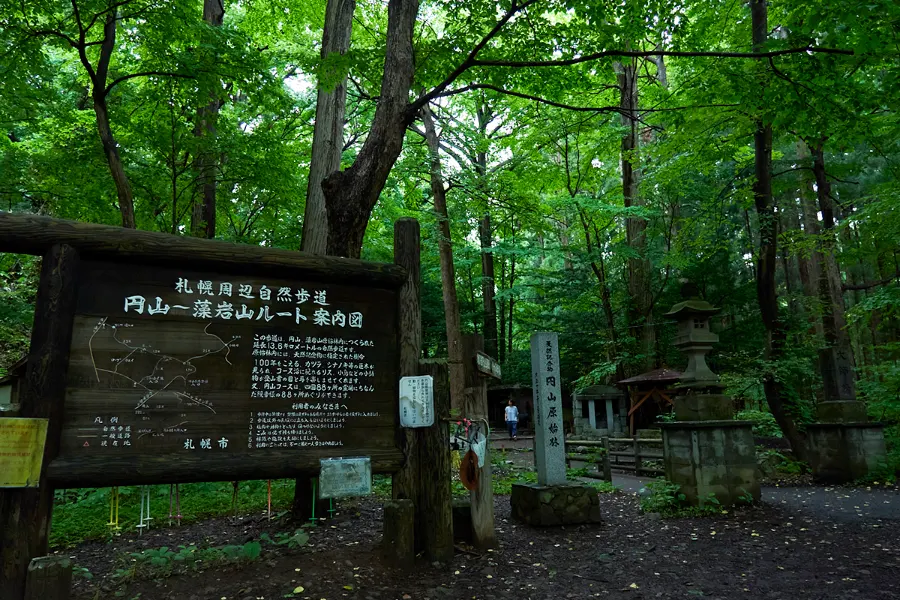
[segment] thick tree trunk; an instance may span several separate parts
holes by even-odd
[[[824,143],[820,142],[813,147],[813,172],[815,177],[819,208],[822,214],[824,231],[822,248],[823,266],[819,281],[819,293],[823,310],[823,326],[826,344],[825,355],[826,359],[822,375],[825,386],[825,400],[855,401],[856,397],[855,380],[851,342],[847,327],[841,277],[835,254],[837,249],[834,229],[835,223],[830,184],[825,170],[824,157]]]
[[[759,248],[756,272],[757,296],[765,332],[765,358],[770,364],[778,361],[782,355],[786,334],[778,318],[778,301],[775,280],[777,257],[777,219],[775,213],[771,185],[772,133],[771,125],[759,122],[754,134],[756,179],[753,189],[759,229]],[[790,444],[795,456],[803,460],[806,454],[804,440],[783,400],[781,386],[775,376],[774,370],[768,369],[763,382],[766,399],[772,413]],[[767,34],[767,15],[766,0],[751,0],[753,46],[756,51],[762,50]]]
[[[111,56],[115,48],[115,41],[117,21],[117,10],[113,9],[108,13],[104,26],[104,37],[100,45],[100,55],[97,66],[92,77],[92,96],[98,131],[111,174],[116,188],[119,208],[122,219],[122,227],[136,229],[133,193],[118,151],[118,146],[111,129],[106,96],[107,75]],[[82,62],[89,66],[83,48],[81,52]]]
[[[328,227],[324,193],[322,185],[326,176],[339,171],[343,144],[343,131],[345,115],[347,77],[343,77],[329,90],[324,79],[333,74],[322,72],[319,76],[313,142],[301,240],[301,250],[315,254],[334,254],[340,256],[359,256],[362,242],[361,238],[354,254],[344,248],[338,253],[327,247]],[[349,49],[355,0],[327,0],[321,56],[324,65],[330,56],[346,54]],[[311,488],[310,478],[297,478],[292,511],[295,518],[301,518],[312,511],[312,496],[308,493]]]
[[[427,105],[421,111],[430,158],[430,171],[431,187],[438,226],[438,241],[441,270],[442,293],[444,305],[448,346],[448,361],[451,408],[462,410],[465,403],[465,375],[459,304],[456,288],[456,280],[451,241],[451,232],[439,151],[439,140],[430,109]]]
[[[650,264],[646,257],[646,219],[630,217],[626,219],[626,240],[637,256],[627,260],[630,325],[640,325],[639,340],[639,353],[644,357],[640,368],[645,371],[655,367],[655,331],[651,322],[651,299],[649,283]],[[617,63],[617,75],[620,92],[620,104],[622,125],[627,129],[621,141],[621,169],[624,203],[625,207],[638,206],[642,204],[639,191],[640,174],[639,161],[639,140],[637,66],[633,63]]]
[[[388,4],[388,19],[385,60],[381,90],[373,122],[365,142],[353,165],[346,170],[332,173],[322,183],[326,201],[328,231],[327,242],[327,253],[336,256],[359,257],[368,221],[393,165],[401,152],[406,129],[415,116],[409,105],[409,91],[414,75],[413,34],[419,0],[390,0]]]
[[[301,250],[318,254],[326,253],[328,232],[326,203],[322,183],[327,176],[340,170],[343,145],[343,132],[345,116],[347,79],[346,74],[330,88],[335,73],[322,73],[319,78],[312,150],[302,233]],[[350,44],[355,0],[329,0],[327,4],[321,54],[323,65],[327,65],[329,56],[347,54]]]
[[[497,318],[495,300],[494,259],[492,251],[492,234],[490,214],[486,212],[480,223],[480,235],[482,266],[482,294],[484,313],[484,342],[485,352],[494,358],[498,357],[498,341]]]
[[[191,219],[191,234],[196,237],[214,238],[216,227],[216,200],[217,178],[216,126],[221,104],[218,91],[220,85],[217,77],[205,94],[209,99],[209,103],[198,109],[194,135],[198,137],[199,149],[194,166],[196,172],[197,190],[194,196]],[[224,17],[224,9],[223,0],[204,0],[203,19],[206,24],[212,27],[221,27]],[[205,62],[212,64],[216,60],[205,51]]]

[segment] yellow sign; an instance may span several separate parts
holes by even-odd
[[[0,488],[38,487],[48,423],[48,419],[18,418],[0,418]]]

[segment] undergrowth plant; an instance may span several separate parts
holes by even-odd
[[[648,483],[646,487],[650,493],[641,498],[640,506],[643,513],[658,513],[664,517],[671,518],[705,516],[718,514],[722,512],[720,501],[712,493],[700,500],[699,506],[688,505],[685,494],[680,491],[680,485],[672,483],[661,477]]]

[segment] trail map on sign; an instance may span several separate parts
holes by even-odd
[[[93,368],[98,382],[102,382],[102,377],[110,377],[131,383],[136,390],[140,390],[140,397],[136,400],[135,411],[148,410],[153,406],[157,409],[172,408],[202,407],[216,414],[214,403],[201,397],[199,388],[210,381],[204,377],[204,367],[210,367],[210,361],[222,361],[232,366],[229,356],[232,350],[238,346],[241,335],[232,335],[227,341],[210,331],[211,323],[202,324],[202,331],[186,332],[184,339],[196,344],[196,355],[180,358],[167,354],[162,350],[143,340],[143,329],[152,329],[152,323],[110,323],[108,317],[103,317],[95,326],[88,345]],[[110,364],[99,363],[94,350],[95,340],[107,349],[105,353]],[[200,329],[200,325],[187,324],[184,329]],[[109,352],[110,345],[120,347],[119,351]]]

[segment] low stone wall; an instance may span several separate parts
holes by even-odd
[[[598,493],[593,487],[580,484],[571,484],[552,486],[524,484],[513,484],[510,498],[513,519],[535,526],[554,526],[572,524],[597,523],[601,521]]]

